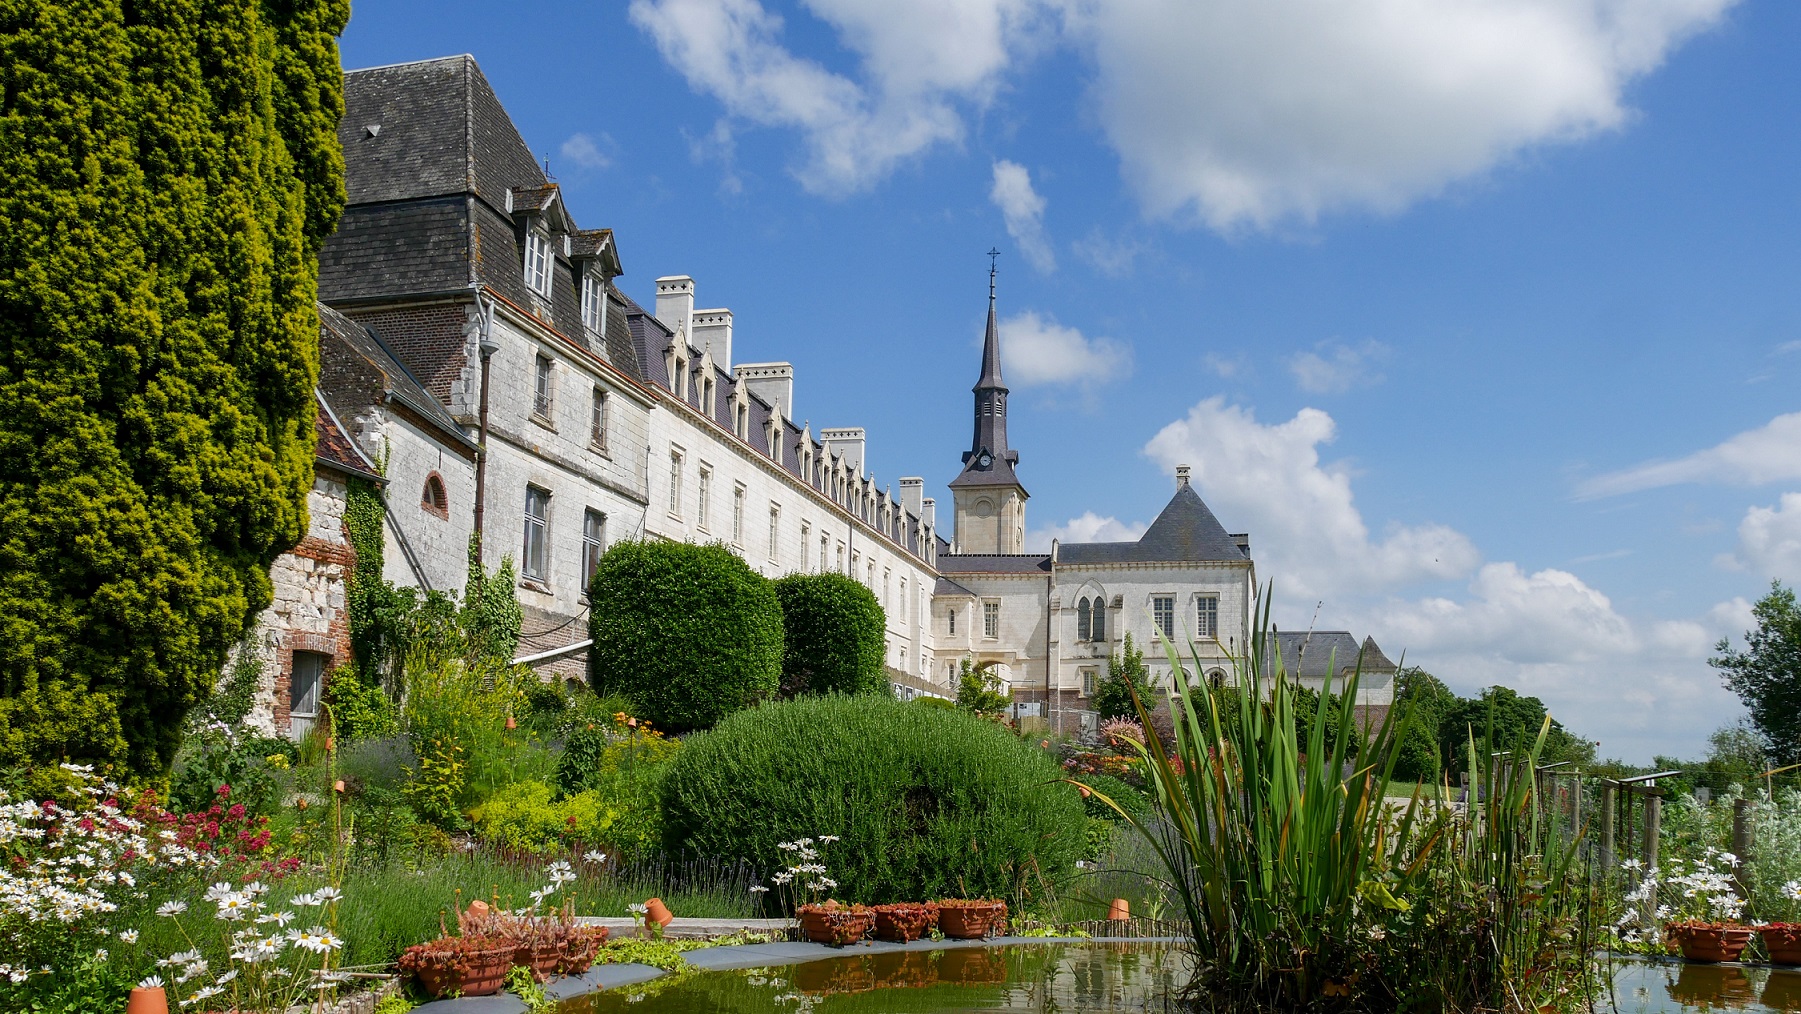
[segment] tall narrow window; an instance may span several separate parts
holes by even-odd
[[[581,314],[584,326],[588,332],[598,335],[603,331],[605,306],[603,283],[599,277],[591,271],[584,271],[582,275]]]
[[[1219,599],[1217,595],[1202,595],[1197,598],[1197,617],[1196,636],[1200,638],[1216,638],[1218,634],[1218,611]]]
[[[983,613],[984,637],[990,639],[998,638],[999,630],[1000,604],[996,602],[984,602],[983,607]]]
[[[1094,694],[1097,674],[1097,670],[1093,668],[1086,668],[1081,670],[1082,696],[1091,698]]]
[[[890,596],[890,586],[892,575],[892,571],[888,568],[884,568],[883,572],[881,590],[881,602],[885,609],[889,608],[892,603]],[[873,562],[870,569],[873,575]]]
[[[672,451],[670,457],[669,497],[668,512],[673,515],[680,515],[681,506],[683,461],[682,454],[678,451]]]
[[[608,443],[609,413],[610,409],[608,395],[602,389],[596,388],[592,391],[591,412],[591,430],[590,437],[592,445],[605,451]]]
[[[526,493],[522,566],[523,576],[540,581],[546,580],[548,573],[548,541],[547,534],[549,493],[536,487],[528,486]]]
[[[741,486],[735,486],[733,493],[732,544],[741,546],[744,540],[745,488]]]
[[[835,571],[846,574],[848,577],[851,573],[846,569],[844,556],[845,552],[845,546],[841,542],[836,549],[836,558]]]
[[[1103,641],[1107,640],[1106,623],[1106,609],[1104,597],[1096,596],[1092,601],[1092,610],[1091,639],[1095,641]]]
[[[808,570],[811,551],[810,530],[810,523],[802,522],[800,529],[800,548],[799,571],[804,574]]]
[[[711,471],[703,465],[700,469],[698,475],[697,493],[698,497],[697,514],[697,526],[704,531],[709,528]]]
[[[1079,600],[1076,612],[1077,616],[1077,641],[1087,641],[1091,639],[1091,619],[1090,598],[1084,597]]]
[[[947,611],[947,635],[954,636],[957,631],[957,621],[958,609],[953,606]]]
[[[541,354],[536,357],[535,370],[533,413],[539,417],[549,418],[551,413],[553,361],[547,356]]]
[[[776,560],[779,538],[780,507],[772,504],[769,511],[768,544],[768,559]]]
[[[427,477],[422,493],[422,508],[442,518],[448,518],[448,497],[441,477],[434,472]]]
[[[554,260],[549,239],[534,229],[527,232],[525,260],[525,275],[526,281],[531,290],[540,296],[549,298],[551,291],[552,267]]]
[[[909,605],[907,580],[904,576],[899,579],[899,605],[900,621],[903,625],[908,621]]]
[[[829,537],[822,534],[820,540],[819,571],[825,574],[828,564],[828,555]]]
[[[605,532],[606,516],[598,511],[589,508],[584,514],[583,537],[583,587],[584,593],[591,584],[605,550]]]
[[[1154,622],[1163,635],[1173,641],[1176,637],[1174,604],[1175,600],[1173,596],[1155,596],[1152,601]]]

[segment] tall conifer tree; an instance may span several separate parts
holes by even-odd
[[[271,599],[267,566],[305,534],[314,449],[312,389],[317,375],[317,256],[344,204],[343,163],[335,132],[343,107],[336,38],[348,18],[347,0],[0,0],[0,763],[62,759],[123,763],[140,772],[157,772],[172,759],[184,715],[209,692],[229,651]]]

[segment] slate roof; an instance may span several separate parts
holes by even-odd
[[[956,595],[974,598],[976,593],[948,578],[940,576],[936,579],[933,596]]]
[[[1073,543],[1059,545],[1059,565],[1139,562],[1242,562],[1249,559],[1248,545],[1243,536],[1233,536],[1227,532],[1191,485],[1183,485],[1137,542]]]
[[[330,407],[321,393],[315,391],[316,405],[315,425],[317,462],[334,469],[379,483],[386,481],[343,431]]]
[[[458,56],[350,71],[344,75],[345,115],[338,130],[345,158],[348,207],[321,254],[320,299],[340,307],[458,291],[480,283],[582,345],[587,345],[630,378],[642,381],[645,375],[628,335],[613,335],[614,326],[630,328],[623,315],[607,314],[607,343],[594,346],[581,318],[579,278],[590,257],[601,256],[602,265],[616,274],[619,264],[608,230],[577,230],[554,182],[549,180],[472,57]],[[545,211],[556,260],[549,299],[531,292],[524,280],[522,212]],[[409,343],[400,349],[410,359],[416,351]],[[563,236],[568,235],[570,254],[563,251]]]
[[[452,440],[474,450],[478,444],[466,435],[441,402],[433,396],[374,330],[345,316],[332,308],[319,305],[321,328],[348,346],[383,375],[387,396],[407,407]]]
[[[1048,573],[1050,569],[1050,557],[1046,554],[943,554],[938,557],[938,569],[944,573],[1015,573],[1019,574]]]
[[[1361,667],[1365,674],[1395,672],[1395,664],[1383,654],[1372,638],[1366,637],[1361,646],[1349,631],[1316,631],[1279,631],[1275,633],[1275,646],[1280,653],[1285,671],[1289,676],[1310,679],[1323,679],[1329,674],[1336,678],[1344,676],[1358,666],[1360,649],[1362,653]]]

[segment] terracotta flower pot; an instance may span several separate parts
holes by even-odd
[[[1728,923],[1715,924],[1688,922],[1665,925],[1665,933],[1668,940],[1678,945],[1684,957],[1691,961],[1736,961],[1748,944],[1754,931],[1751,927]]]
[[[848,906],[829,901],[818,905],[803,905],[796,911],[801,920],[803,932],[809,941],[836,946],[843,946],[863,940],[874,926],[875,912],[861,905]]]
[[[454,989],[466,996],[492,995],[501,991],[505,978],[513,963],[515,948],[509,946],[471,954],[467,959],[465,969],[460,973],[454,970],[423,968],[417,973],[421,986],[434,996],[442,997]]]
[[[1107,918],[1111,921],[1125,921],[1131,918],[1130,914],[1129,903],[1126,899],[1116,898],[1111,902]]]
[[[875,935],[878,940],[903,943],[921,938],[929,927],[935,925],[938,919],[938,909],[936,905],[926,904],[894,904],[874,906],[875,916]]]
[[[673,919],[673,915],[660,898],[652,898],[645,901],[647,922],[653,922],[660,927],[666,928]]]
[[[542,982],[555,973],[564,960],[564,948],[553,942],[545,942],[534,946],[528,943],[522,943],[516,948],[511,965],[527,967],[531,970],[536,981]]]
[[[1758,928],[1771,963],[1783,965],[1801,965],[1801,923],[1775,923]]]
[[[945,936],[955,939],[982,939],[1000,932],[1004,929],[1007,911],[1006,902],[994,901],[939,901],[939,928]]]
[[[157,987],[136,987],[131,990],[125,1014],[170,1014],[166,994],[164,987]]]

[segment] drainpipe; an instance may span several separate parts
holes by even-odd
[[[478,315],[478,349],[480,364],[478,423],[479,433],[475,476],[474,533],[476,565],[485,568],[485,557],[482,544],[484,521],[488,426],[490,363],[492,356],[501,348],[491,333],[496,303],[490,298],[484,298],[478,286],[476,292]]]

